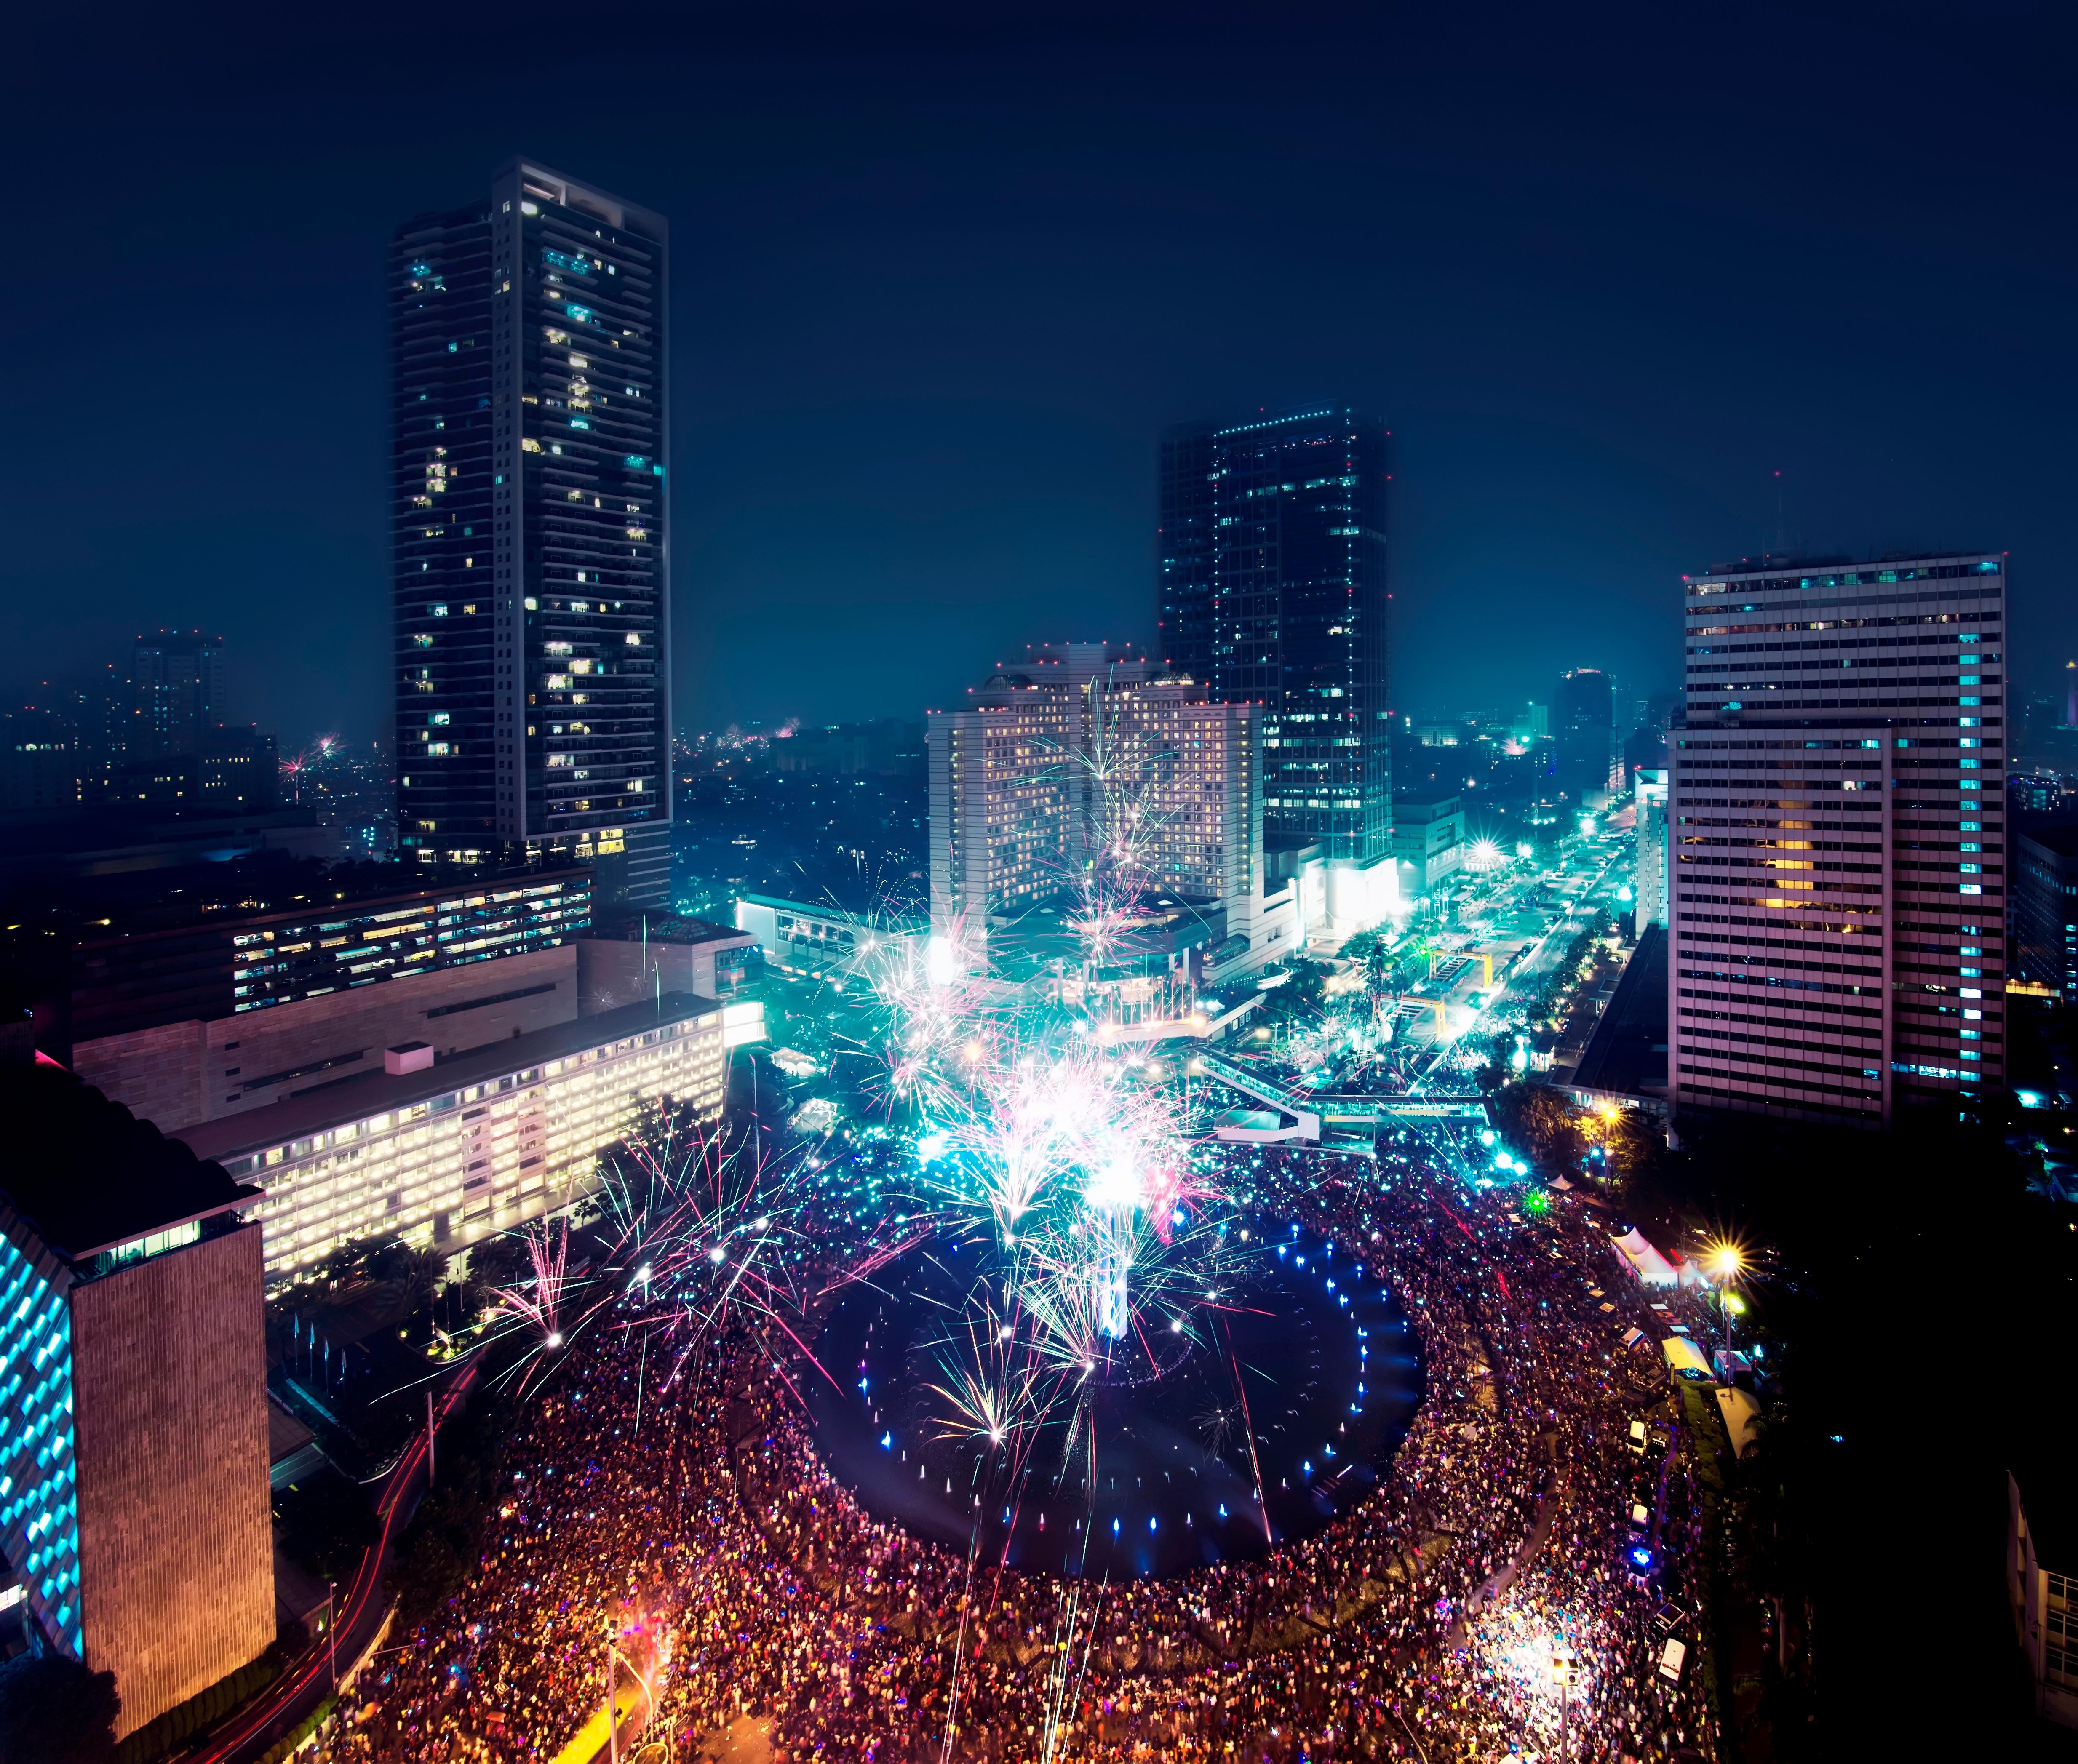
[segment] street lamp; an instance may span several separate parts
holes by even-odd
[[[1560,1764],[1563,1764],[1567,1754],[1567,1741],[1568,1691],[1574,1664],[1572,1655],[1555,1649],[1552,1658],[1552,1675],[1559,1689],[1561,1719],[1558,1755]]]

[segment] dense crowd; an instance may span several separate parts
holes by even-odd
[[[1625,1566],[1638,1458],[1627,1443],[1634,1417],[1673,1423],[1665,1384],[1640,1376],[1619,1327],[1636,1306],[1595,1213],[1571,1196],[1533,1216],[1521,1190],[1475,1191],[1445,1177],[1417,1140],[1370,1164],[1300,1152],[1234,1152],[1229,1184],[1362,1252],[1400,1295],[1423,1352],[1427,1395],[1377,1489],[1321,1533],[1254,1563],[1231,1562],[1158,1579],[1102,1583],[1004,1570],[874,1520],[824,1470],[789,1384],[800,1362],[791,1343],[774,1362],[747,1326],[711,1337],[661,1381],[666,1301],[636,1296],[574,1348],[508,1448],[508,1493],[484,1541],[480,1571],[437,1617],[375,1661],[319,1749],[323,1764],[553,1759],[604,1698],[610,1645],[628,1664],[620,1682],[665,1758],[690,1761],[748,1718],[785,1760],[1421,1758],[1424,1761],[1558,1756],[1563,1711],[1554,1652],[1574,1662],[1563,1710],[1567,1756],[1615,1761],[1714,1753],[1692,1627]],[[1678,1684],[1658,1670],[1670,1632],[1692,1649]],[[1675,1527],[1656,1541],[1677,1563],[1693,1532]],[[1677,1483],[1699,1446],[1675,1428]]]

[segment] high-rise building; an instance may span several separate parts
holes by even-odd
[[[400,846],[428,862],[523,854],[532,862],[594,861],[603,901],[636,907],[665,903],[670,873],[667,230],[663,217],[521,159],[499,172],[486,200],[411,220],[397,231],[389,265],[392,363],[392,488]]]
[[[260,1229],[238,1216],[261,1199],[55,1064],[0,1063],[0,1102],[10,1125],[0,1159],[0,1550],[21,1587],[28,1620],[44,1645],[115,1674],[121,1705],[118,1737],[133,1732],[259,1657],[276,1637]]]
[[[1326,862],[1329,915],[1338,928],[1353,930],[1375,921],[1393,899],[1386,526],[1389,436],[1383,426],[1347,407],[1329,407],[1238,424],[1187,424],[1166,436],[1161,449],[1159,628],[1164,669],[1206,685],[1213,699],[1262,705],[1262,809],[1266,840],[1285,848],[1317,844]]]
[[[2068,1000],[2078,998],[2078,826],[2065,825],[2020,833],[2015,840],[2012,903],[2018,967],[2024,979],[2054,989]]]
[[[1200,682],[1150,679],[1146,661],[1093,643],[1038,647],[971,692],[968,707],[929,715],[925,737],[930,794],[931,920],[937,936],[959,935],[971,953],[986,960],[990,928],[1071,891],[1093,869],[1119,865],[1148,884],[1223,910],[1225,927],[1216,945],[1238,935],[1252,943],[1263,911],[1262,810],[1257,782],[1262,711],[1256,705],[1212,703]]]
[[[1901,559],[1863,567],[1830,563],[1721,572],[1686,583],[1686,723],[1671,734],[1670,1091],[1676,1111],[1712,1108],[1759,1111],[1816,1120],[1884,1124],[1909,1103],[1955,1103],[1996,1088],[2004,1074],[2005,559],[1974,553]]]
[[[128,711],[123,737],[126,757],[133,762],[196,753],[222,718],[224,705],[223,638],[200,632],[163,630],[137,638],[130,653]]]
[[[1609,789],[1615,753],[1613,685],[1609,675],[1596,669],[1574,669],[1557,682],[1550,714],[1554,746],[1554,774],[1559,786],[1580,795]]]

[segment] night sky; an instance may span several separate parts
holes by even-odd
[[[320,728],[374,735],[389,710],[384,244],[405,216],[469,200],[519,151],[666,213],[674,227],[674,561],[680,724],[920,714],[1028,640],[1153,637],[1155,446],[1166,423],[1336,398],[1374,408],[1396,432],[1394,705],[1410,711],[1542,698],[1563,666],[1613,668],[1627,697],[1677,683],[1680,574],[1777,544],[1862,555],[1908,547],[2009,548],[2023,686],[2078,652],[2068,550],[2073,466],[2072,41],[2047,8],[1891,4],[1619,10],[1435,7],[1448,21],[1301,8],[629,6],[279,8],[255,19],[181,8],[10,39],[10,259],[0,306],[12,344],[0,488],[6,688],[99,663],[139,626],[202,623],[230,639],[234,708],[297,746]]]

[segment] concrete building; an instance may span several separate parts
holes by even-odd
[[[0,1103],[10,1126],[0,1158],[0,1551],[23,1587],[28,1620],[44,1645],[115,1675],[121,1737],[257,1658],[274,1639],[276,1617],[269,1487],[261,1231],[240,1217],[260,1196],[54,1065],[16,1061],[0,1066]]]
[[[1828,562],[1714,573],[1685,583],[1686,725],[1672,732],[1669,814],[1674,860],[1669,890],[1670,1075],[1675,1116],[1692,1109],[1739,1109],[1822,1121],[1885,1124],[1910,1103],[1955,1104],[1992,1092],[2004,1080],[2005,559],[1980,553],[1897,559],[1865,566]]]
[[[1463,869],[1466,849],[1464,812],[1461,798],[1454,794],[1430,799],[1396,797],[1393,803],[1393,844],[1400,867],[1399,890],[1403,899],[1413,899],[1432,895],[1443,881]]]
[[[2078,1727],[2078,1541],[2072,1534],[2066,1468],[2060,1465],[2008,1474],[2009,1512],[2005,1566],[2009,1599],[2018,1640],[2028,1662],[2038,1714],[2066,1727]]]
[[[817,977],[866,973],[877,961],[923,961],[930,932],[929,920],[852,914],[830,905],[816,906],[757,894],[739,896],[736,915],[740,933],[753,942],[769,965],[787,973]]]
[[[960,943],[970,965],[988,966],[991,935],[1108,870],[1132,889],[1159,888],[1221,910],[1228,960],[1262,957],[1290,945],[1291,933],[1265,896],[1260,707],[1208,702],[1204,687],[1188,679],[1150,679],[1145,660],[1091,643],[1041,647],[972,691],[968,707],[929,715],[925,733],[930,800],[931,914],[933,935]]]
[[[379,1065],[383,1047],[423,1040],[444,1056],[573,1020],[580,1011],[575,940],[590,923],[590,874],[574,869],[432,887],[227,921],[208,921],[82,945],[74,953],[67,1064],[123,1104],[170,1131],[260,1107]]]
[[[1634,924],[1635,934],[1641,938],[1648,926],[1667,927],[1667,878],[1668,781],[1667,770],[1641,768],[1633,776],[1633,793],[1637,848],[1635,858]]]
[[[677,915],[655,912],[593,926],[576,943],[578,1011],[587,1017],[673,991],[726,1000],[732,998],[749,975],[748,957],[757,950],[757,940],[750,933]]]
[[[408,1245],[455,1252],[490,1234],[559,1210],[595,1188],[599,1154],[624,1136],[652,1105],[685,1106],[703,1122],[720,1117],[728,1049],[762,1037],[762,1006],[671,994],[541,1029],[436,1064],[424,1045],[388,1049],[382,1070],[186,1130],[180,1136],[194,1152],[266,1190],[252,1212],[265,1232],[265,1275],[270,1287],[297,1278],[348,1241],[394,1235]]]
[[[2068,1001],[2078,997],[2078,825],[2043,829],[2019,836],[2016,843],[2014,882],[2011,901],[2020,974],[2023,979],[2053,989]]]

